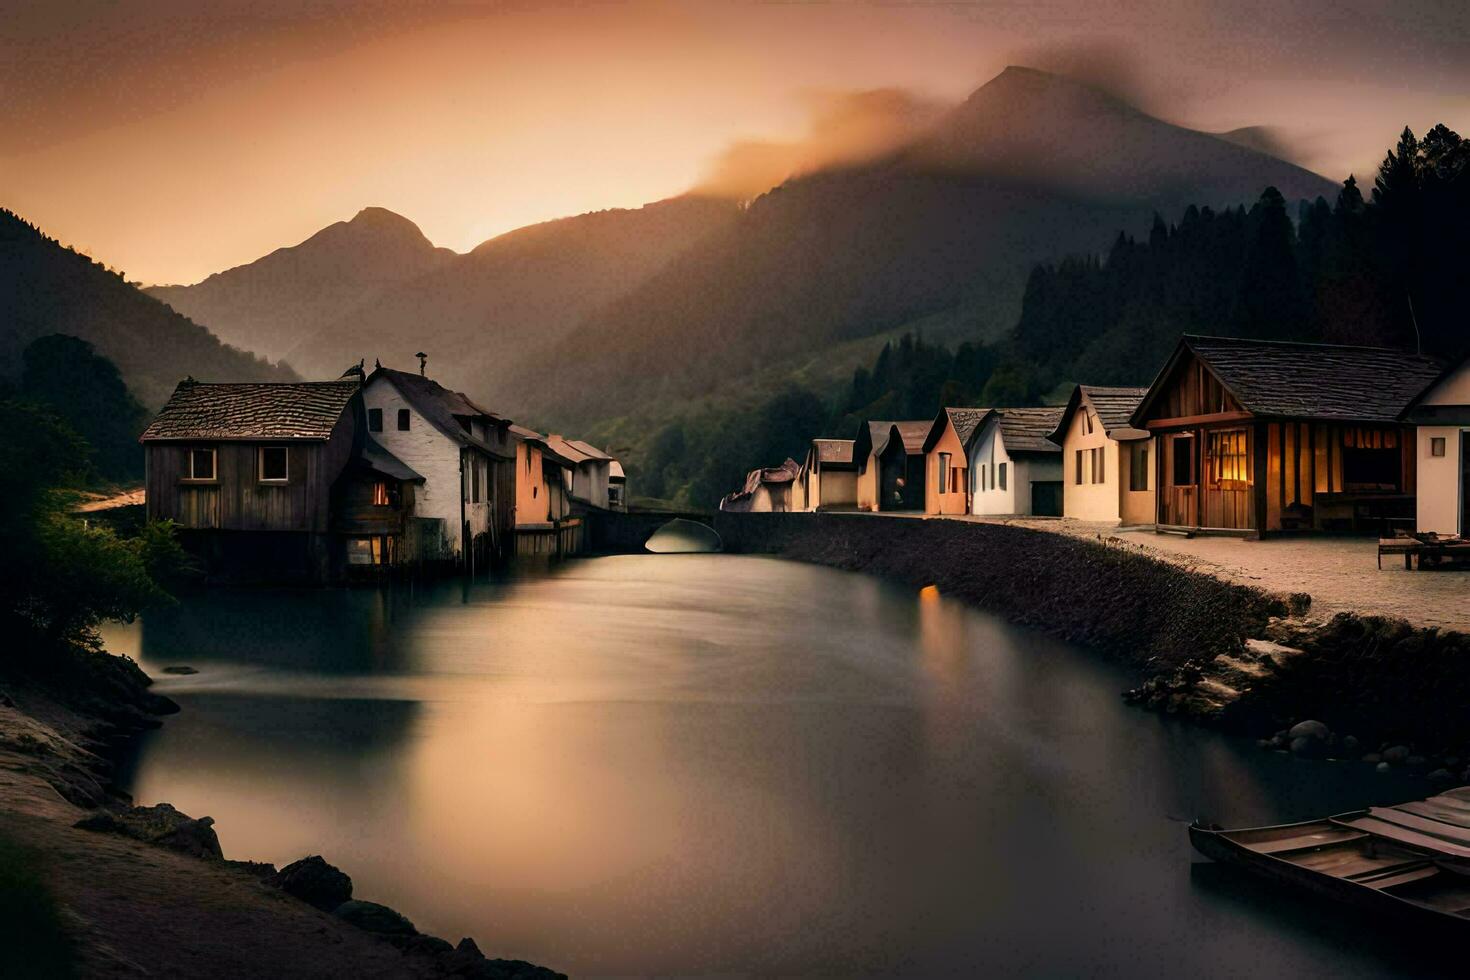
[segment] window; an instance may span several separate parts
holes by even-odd
[[[189,480],[202,481],[211,481],[216,479],[216,451],[212,449],[189,449],[187,453],[185,478]]]
[[[373,491],[372,502],[374,506],[390,506],[389,493],[387,483],[383,481],[379,481],[373,484]]]
[[[1095,450],[1097,455],[1096,464],[1097,477],[1095,482],[1100,484],[1106,482],[1106,456],[1105,447],[1100,447]]]
[[[1397,490],[1401,482],[1401,463],[1397,432],[1392,430],[1370,429],[1348,429],[1342,432],[1342,468],[1345,490]]]
[[[259,447],[258,452],[258,465],[259,481],[265,483],[284,483],[288,481],[288,451],[286,447]]]
[[[1446,456],[1446,439],[1443,437],[1431,437],[1430,442],[1430,455],[1433,457],[1442,457]]]
[[[368,423],[370,432],[379,432],[383,431],[383,413],[381,408],[372,408],[368,410]]]
[[[1076,450],[1075,471],[1075,484],[1080,486],[1083,482],[1084,451],[1080,449]]]
[[[950,477],[950,465],[951,453],[939,453],[938,466],[939,471],[938,478],[938,489],[940,493],[947,493],[948,489]]]
[[[1173,436],[1171,440],[1172,462],[1172,482],[1174,486],[1193,486],[1195,482],[1194,471],[1194,437],[1191,435]]]
[[[1003,462],[998,465],[998,488],[1003,491],[1007,489],[1007,464]]]
[[[398,409],[397,416],[397,428],[401,431],[410,431],[410,412],[408,408]]]
[[[1148,487],[1148,465],[1149,451],[1147,446],[1142,444],[1135,444],[1132,448],[1130,459],[1130,483],[1129,490],[1134,491],[1146,491]]]
[[[1091,413],[1084,409],[1083,414],[1083,420],[1084,430],[1086,434],[1091,434],[1093,431],[1093,422]]]
[[[1209,432],[1209,481],[1211,485],[1225,489],[1241,489],[1249,485],[1251,481],[1249,456],[1247,446],[1247,434],[1245,430]]]

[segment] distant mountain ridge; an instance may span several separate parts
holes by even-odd
[[[691,397],[738,388],[753,375],[921,322],[951,324],[976,337],[997,337],[1014,326],[1027,273],[1038,262],[1107,249],[1120,230],[1142,235],[1155,213],[1176,214],[1192,203],[1219,208],[1253,203],[1272,184],[1291,201],[1335,193],[1332,182],[1250,146],[1250,133],[1214,135],[1164,122],[1093,86],[1032,69],[1012,67],[987,82],[918,139],[878,160],[827,169],[790,180],[747,204],[688,195],[634,209],[603,211],[543,223],[496,237],[464,255],[439,255],[405,218],[388,240],[417,257],[388,272],[369,260],[306,263],[328,232],[193,286],[153,290],[239,341],[276,352],[307,376],[332,376],[362,355],[407,364],[416,350],[428,351],[435,376],[512,414],[578,430],[614,415],[637,413],[652,423]],[[289,275],[255,267],[277,264],[294,271]]]
[[[210,331],[135,288],[91,258],[63,246],[12,212],[0,209],[0,370],[12,375],[19,370],[21,350],[38,337],[59,333],[85,339],[118,367],[130,391],[150,410],[160,407],[179,380],[190,374],[202,380],[225,379],[251,381],[295,380],[292,371],[225,344]]]
[[[367,207],[350,220],[329,225],[297,245],[280,248],[253,262],[214,274],[194,285],[151,286],[145,291],[197,321],[206,323],[227,342],[254,350],[277,360],[310,330],[389,287],[422,276],[458,257],[451,250],[435,247],[412,221],[382,207]]]

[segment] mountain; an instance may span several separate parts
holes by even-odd
[[[211,275],[198,284],[154,286],[145,291],[193,319],[206,324],[225,340],[277,360],[300,340],[303,331],[312,329],[392,286],[418,277],[443,266],[457,256],[448,249],[436,248],[413,222],[389,210],[369,206],[348,221],[334,223],[294,246],[280,248],[253,262]]]
[[[1033,264],[1070,253],[1101,253],[1122,231],[1145,233],[1155,213],[1177,214],[1190,204],[1224,207],[1252,203],[1272,184],[1290,200],[1333,194],[1335,187],[1317,175],[1253,149],[1157,119],[1091,86],[1030,69],[1011,67],[982,87],[917,141],[879,161],[795,178],[754,201],[737,219],[595,313],[544,356],[518,372],[517,397],[560,426],[590,425],[614,406],[669,405],[739,381],[778,361],[937,316],[970,323],[973,336],[997,336],[1015,323],[1026,276]]]
[[[0,372],[13,377],[18,373],[23,348],[38,337],[59,333],[85,339],[118,367],[129,389],[147,408],[160,407],[179,380],[189,375],[202,379],[260,380],[292,380],[295,376],[289,369],[271,364],[247,352],[222,343],[215,335],[139,290],[102,265],[48,237],[12,212],[0,210]]]
[[[287,361],[308,376],[335,376],[341,365],[364,356],[392,364],[412,364],[415,351],[428,352],[435,377],[446,385],[484,395],[493,404],[518,412],[519,400],[507,400],[505,388],[515,385],[519,373],[596,310],[631,289],[705,237],[727,226],[740,215],[735,203],[713,198],[688,195],[632,209],[612,209],[541,223],[498,236],[420,276],[380,290],[363,301],[341,305],[285,353]]]

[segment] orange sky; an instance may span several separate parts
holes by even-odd
[[[190,282],[299,239],[370,204],[388,207],[416,221],[435,242],[459,250],[526,223],[597,208],[636,205],[685,190],[710,174],[732,143],[795,141],[843,93],[891,87],[922,107],[956,101],[1008,63],[1080,68],[1120,84],[1165,118],[1210,130],[1269,123],[1290,133],[1297,160],[1333,177],[1371,166],[1405,123],[1420,131],[1437,120],[1470,131],[1470,18],[1463,3],[1387,5],[1360,0],[1316,4],[1210,3],[951,2],[930,4],[670,2],[429,2],[422,0],[143,0],[48,0],[0,20],[0,201],[57,237],[145,282]]]

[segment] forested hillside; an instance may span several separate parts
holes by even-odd
[[[1324,196],[1300,206],[1294,223],[1283,195],[1272,186],[1249,208],[1186,207],[1171,224],[1157,215],[1146,239],[1120,232],[1105,256],[1083,253],[1034,267],[1028,279],[1021,311],[1013,330],[1001,342],[948,349],[913,337],[884,348],[871,368],[859,368],[843,391],[789,391],[769,407],[753,406],[745,417],[749,443],[766,453],[734,464],[723,462],[707,436],[703,418],[673,424],[655,438],[649,462],[654,490],[710,506],[709,488],[722,480],[725,493],[738,483],[743,466],[774,465],[816,435],[851,437],[862,418],[931,418],[941,405],[1013,406],[1061,402],[1072,383],[1147,385],[1184,333],[1257,337],[1393,347],[1455,357],[1470,349],[1470,331],[1463,320],[1470,263],[1470,142],[1439,125],[1419,140],[1408,130],[1387,154],[1367,198],[1349,176],[1330,203]],[[776,431],[774,420],[799,415],[809,426],[799,434]]]
[[[118,367],[130,391],[148,408],[160,407],[179,379],[191,374],[199,379],[290,380],[293,372],[220,342],[212,333],[126,282],[122,275],[53,240],[12,212],[0,210],[0,370],[9,378],[19,377],[23,349],[39,337],[60,333],[87,341]]]

